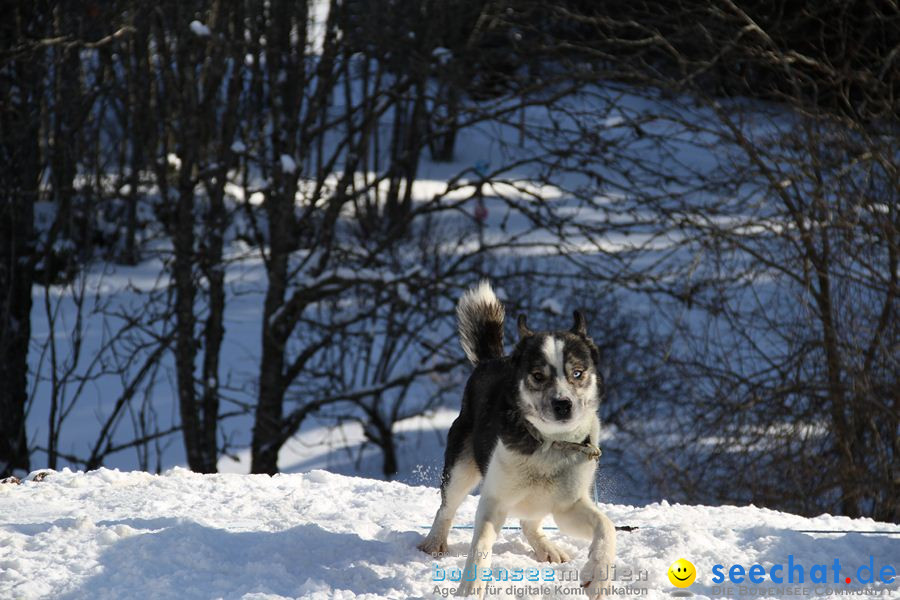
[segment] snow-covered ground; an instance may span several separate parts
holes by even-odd
[[[34,473],[22,485],[0,484],[0,598],[122,599],[127,598],[244,598],[257,600],[283,598],[437,598],[454,584],[433,578],[463,567],[471,531],[463,528],[451,531],[449,556],[435,560],[416,549],[439,501],[436,488],[350,477],[319,470],[274,476],[229,474],[201,475],[177,468],[162,475],[102,469],[94,472],[49,472],[38,482]],[[797,596],[822,597],[850,592],[898,597],[898,583],[859,585],[856,570],[873,562],[876,578],[884,565],[900,566],[900,526],[826,515],[811,519],[754,507],[675,506],[664,502],[644,506],[602,505],[616,524],[638,527],[618,534],[616,589],[643,590],[648,598],[670,598],[675,590],[665,576],[670,563],[684,557],[697,566],[697,581],[687,589],[696,599],[740,597],[739,584],[713,584],[713,565],[769,568],[792,560],[805,568],[806,583],[778,586],[770,581],[748,587],[765,590],[754,598]],[[586,558],[586,543],[547,531],[574,559],[550,568],[538,562],[518,530],[507,529],[495,544],[494,569],[523,570],[526,581],[497,583],[498,593],[489,597],[567,598],[579,592],[573,574]],[[457,522],[463,526],[472,522],[477,499],[474,495],[463,504]],[[828,566],[828,584],[809,582],[815,564]],[[832,583],[834,559],[841,561],[840,583]],[[527,582],[528,568],[536,568],[539,582]],[[803,530],[839,530],[843,533],[809,533]]]

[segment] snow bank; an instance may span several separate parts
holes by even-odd
[[[337,475],[323,471],[273,477],[235,474],[201,475],[177,468],[161,476],[103,469],[87,473],[50,472],[44,480],[0,485],[0,598],[375,598],[435,598],[435,570],[462,568],[471,530],[453,529],[450,538],[450,556],[434,560],[415,549],[439,502],[437,489]],[[616,524],[637,526],[636,531],[619,533],[617,566],[647,573],[648,598],[668,598],[673,589],[664,575],[669,564],[681,556],[690,559],[699,571],[691,590],[697,598],[715,596],[710,571],[713,565],[785,563],[788,553],[798,562],[831,564],[835,558],[854,569],[874,556],[877,566],[900,558],[900,537],[859,533],[825,534],[800,533],[800,529],[898,530],[897,526],[827,515],[812,519],[751,507],[710,507],[670,505],[664,502],[642,507],[603,505]],[[546,567],[538,563],[518,530],[504,530],[495,547],[494,566],[510,570]],[[548,534],[575,558],[572,562],[553,566],[557,581],[564,580],[586,560],[586,544],[548,530]],[[477,499],[470,496],[461,509],[458,523],[471,524]],[[556,584],[575,593],[577,583],[564,581]],[[502,590],[495,598],[514,597]],[[554,592],[544,597],[564,597]]]
[[[282,171],[286,173],[291,174],[296,173],[297,169],[297,165],[295,160],[290,155],[286,154],[282,154],[280,157],[280,163]]]
[[[199,37],[207,37],[211,35],[211,31],[208,26],[204,24],[197,20],[193,20],[189,25],[190,29],[193,33]]]

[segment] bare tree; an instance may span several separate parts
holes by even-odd
[[[0,187],[5,195],[0,207],[0,338],[0,476],[8,476],[14,471],[28,471],[30,465],[25,425],[28,367],[27,358],[30,336],[31,290],[37,256],[34,228],[34,205],[38,199],[42,162],[40,143],[41,111],[44,88],[45,47],[31,40],[43,40],[49,29],[48,17],[37,6],[17,5],[0,28],[2,55],[0,59],[0,151],[3,163]]]
[[[831,21],[844,10],[833,2],[814,8],[783,6],[775,15],[759,3],[727,3],[722,9],[689,3],[668,6],[662,18],[657,2],[623,5],[621,13],[560,2],[552,10],[596,35],[548,42],[571,61],[594,61],[588,73],[605,81],[596,93],[601,110],[570,109],[566,132],[544,132],[567,146],[550,175],[566,170],[582,178],[574,193],[601,216],[602,226],[576,226],[598,243],[621,234],[635,240],[606,262],[576,258],[585,269],[649,300],[664,327],[658,358],[677,372],[678,394],[656,407],[634,438],[647,448],[661,489],[694,500],[752,501],[806,513],[829,511],[897,521],[898,342],[896,265],[898,226],[896,69],[892,69],[897,8],[875,2],[873,11],[849,21]],[[765,104],[724,97],[724,93],[753,95],[777,102]],[[833,55],[834,38],[854,48],[853,54]],[[860,46],[852,37],[865,31],[872,43]],[[610,79],[629,82],[628,87],[608,83]],[[586,157],[603,156],[600,165]]]
[[[156,169],[161,199],[159,207],[173,244],[172,269],[176,330],[174,349],[182,430],[189,466],[200,473],[217,471],[217,431],[219,419],[219,357],[224,331],[225,300],[223,250],[228,218],[223,195],[229,171],[238,160],[232,148],[238,128],[240,94],[244,93],[244,19],[240,4],[227,8],[219,1],[199,13],[209,16],[205,24],[193,19],[196,7],[184,4],[169,12],[155,11],[153,36],[160,66],[155,78],[157,100],[155,106],[162,129],[157,137],[163,141]],[[202,365],[198,384],[195,364],[199,353],[197,301],[200,294],[207,299],[207,315],[202,324]],[[176,162],[171,166],[171,154]]]

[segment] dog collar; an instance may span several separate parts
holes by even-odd
[[[540,433],[528,420],[522,419],[526,430],[537,442],[543,446],[548,445],[562,451],[582,454],[591,460],[599,460],[602,453],[599,447],[591,443],[589,436],[582,443],[559,440],[555,440],[549,441],[544,439]]]

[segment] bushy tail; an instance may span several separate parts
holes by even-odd
[[[497,298],[488,281],[484,280],[479,285],[466,291],[460,299],[457,306],[458,327],[461,345],[467,357],[473,365],[483,361],[503,356],[503,326],[505,314],[503,306]]]

